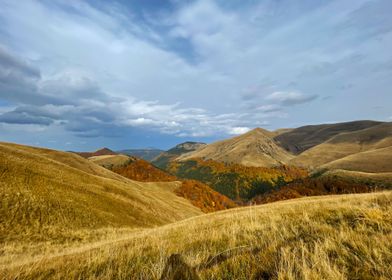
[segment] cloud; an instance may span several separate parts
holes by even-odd
[[[143,13],[134,14],[134,2],[127,3],[129,9],[118,4],[112,5],[70,1],[22,1],[3,0],[0,18],[0,98],[8,106],[2,107],[3,121],[18,123],[24,116],[29,123],[41,123],[47,133],[85,137],[104,137],[154,133],[158,143],[162,137],[222,137],[256,126],[284,127],[307,123],[309,119],[321,122],[333,114],[342,119],[385,117],[372,110],[365,110],[376,103],[392,104],[390,90],[392,83],[390,78],[392,56],[387,46],[392,45],[391,21],[388,13],[391,3],[385,0],[331,1],[246,1],[239,4],[223,1],[210,1],[172,2],[170,9],[150,9],[142,4]],[[298,105],[331,96],[329,110],[320,110],[318,102],[304,110]],[[9,124],[0,126],[2,135],[9,128]],[[347,111],[348,102],[353,105]]]
[[[1,123],[14,124],[31,124],[42,125],[47,126],[53,123],[53,119],[47,117],[34,115],[35,114],[29,114],[28,112],[24,112],[12,111],[11,112],[7,112],[0,115],[0,121]]]
[[[268,105],[263,105],[257,108],[259,110],[265,113],[269,113],[281,111],[282,110],[281,106],[275,104],[272,104]]]
[[[251,129],[247,127],[234,127],[230,129],[229,134],[236,135],[243,134],[249,131]]]
[[[319,96],[315,94],[311,95],[306,95],[302,93],[298,92],[289,92],[277,91],[279,92],[274,92],[268,95],[265,99],[269,101],[276,102],[284,106],[289,106],[306,103],[310,102],[314,100]]]

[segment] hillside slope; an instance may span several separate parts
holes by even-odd
[[[260,128],[257,128],[244,134],[233,138],[209,144],[202,148],[190,153],[180,156],[177,160],[187,160],[196,158],[209,159],[229,163],[238,163],[246,166],[271,167],[283,164],[289,161],[292,157],[290,154],[276,144],[274,140],[272,139],[273,133]]]
[[[11,242],[23,239],[29,236],[31,240],[47,241],[58,235],[66,240],[74,238],[73,231],[86,229],[93,230],[108,227],[121,227],[136,228],[160,225],[201,214],[200,210],[192,205],[186,200],[175,195],[173,190],[179,187],[179,183],[143,183],[132,181],[99,166],[71,153],[36,148],[6,143],[0,143],[0,184],[1,206],[0,213],[1,221],[0,232],[1,242]]]
[[[109,155],[93,156],[88,158],[88,160],[95,163],[108,169],[126,164],[130,159],[130,157],[126,155],[122,154],[119,154],[115,155]]]
[[[114,156],[102,156],[89,158],[90,160],[107,168],[120,175],[133,180],[145,182],[167,182],[180,181],[177,177],[170,174],[156,167],[147,161],[133,157],[129,157],[122,155],[116,155]],[[235,207],[238,205],[226,196],[215,191],[207,185],[195,180],[182,180],[174,191],[174,193],[189,200],[193,205],[199,208],[204,212],[211,212]]]
[[[206,144],[201,142],[191,142],[187,142],[181,143],[172,148],[167,151],[162,153],[155,158],[151,161],[154,165],[162,169],[166,169],[170,162],[174,161],[175,160],[179,157],[184,154],[189,153],[202,148],[202,147],[206,146]]]
[[[323,143],[305,151],[290,161],[291,164],[313,168],[315,168],[327,163],[358,153],[384,148],[392,146],[392,123],[384,123],[357,131],[351,132],[341,133],[335,136]],[[382,158],[380,158],[378,163],[382,165]]]
[[[5,279],[13,279],[17,276],[21,278],[32,279],[42,278],[51,279],[186,279],[181,273],[191,270],[194,277],[187,279],[198,279],[197,273],[201,279],[324,279],[328,280],[343,279],[390,279],[392,272],[392,235],[392,196],[391,192],[369,194],[315,197],[292,200],[253,207],[246,207],[224,211],[192,218],[159,228],[135,232],[122,240],[103,245],[86,247],[58,256],[43,256],[38,254],[28,263],[11,267],[0,267],[0,274]],[[176,278],[161,278],[171,264],[181,274]],[[173,258],[183,260],[175,263],[169,261]]]
[[[392,172],[392,146],[384,148],[362,152],[347,156],[343,158],[325,164],[320,167],[322,169],[341,169],[345,170],[372,173],[379,173]]]
[[[341,133],[357,131],[375,126],[383,123],[382,122],[372,121],[354,121],[352,122],[338,123],[332,124],[310,125],[301,127],[287,131],[278,135],[274,138],[284,149],[294,154],[299,154],[311,148],[320,144]]]

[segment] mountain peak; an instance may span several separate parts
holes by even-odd
[[[110,149],[106,147],[102,147],[104,148],[101,148],[95,151],[94,153],[100,153],[111,154],[115,155],[116,153]]]
[[[266,136],[268,137],[272,137],[273,135],[273,133],[265,129],[258,127],[257,127],[253,129],[244,134],[240,135],[239,137],[249,136],[260,135]]]

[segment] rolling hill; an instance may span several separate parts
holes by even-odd
[[[131,158],[129,156],[121,154],[118,154],[114,155],[109,155],[93,156],[88,158],[88,160],[95,163],[108,169],[110,169],[114,167],[123,165],[127,163]]]
[[[201,158],[205,160],[212,160],[229,163],[235,163],[247,166],[268,167],[278,166],[287,163],[293,156],[280,147],[272,138],[274,133],[268,131],[260,128],[257,128],[244,134],[233,138],[209,144],[193,152],[181,155],[177,160],[182,161],[197,158]]]
[[[343,163],[345,157],[356,154],[392,146],[392,123],[382,123],[368,128],[352,132],[341,133],[331,138],[325,142],[305,151],[294,158],[290,162],[291,164],[313,168],[317,168],[334,161],[341,159]],[[377,164],[375,161],[376,159],[373,155],[373,162],[368,164],[371,169],[371,165],[375,163],[379,166],[386,164],[381,156],[379,159]],[[367,154],[363,154],[347,160],[352,160],[359,159]],[[373,170],[375,172],[383,172],[380,170],[376,170],[373,165]],[[390,153],[390,149],[385,149],[384,153]],[[336,167],[340,167],[337,164]]]
[[[97,165],[72,153],[30,147],[7,143],[0,143],[0,154],[1,220],[0,233],[2,244],[25,241],[44,242],[56,237],[71,241],[77,237],[74,232],[87,230],[92,231],[108,228],[136,228],[156,226],[201,214],[201,210],[193,206],[190,202],[174,194],[174,190],[180,186],[179,182],[163,183],[143,183],[130,180]]]
[[[130,233],[119,240],[112,237],[104,243],[91,243],[65,248],[57,254],[40,251],[23,262],[19,259],[11,266],[3,266],[4,262],[0,262],[0,274],[3,279],[137,279],[288,279],[389,279],[392,272],[391,264],[392,260],[392,196],[391,192],[381,193],[312,197],[223,211],[191,218],[158,228],[142,230]],[[23,254],[28,254],[30,249],[25,249]],[[169,273],[177,272],[177,278]]]
[[[357,131],[375,126],[382,124],[382,122],[372,121],[354,121],[352,122],[338,123],[332,124],[310,125],[301,127],[286,131],[274,137],[277,142],[281,146],[286,150],[293,154],[299,154],[311,148],[320,144],[341,133],[352,132]]]

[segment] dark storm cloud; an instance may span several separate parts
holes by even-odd
[[[54,121],[53,119],[46,117],[42,116],[32,115],[26,112],[22,112],[12,111],[11,112],[7,112],[0,115],[0,123],[15,124],[28,124],[43,125],[47,126],[53,123]]]

